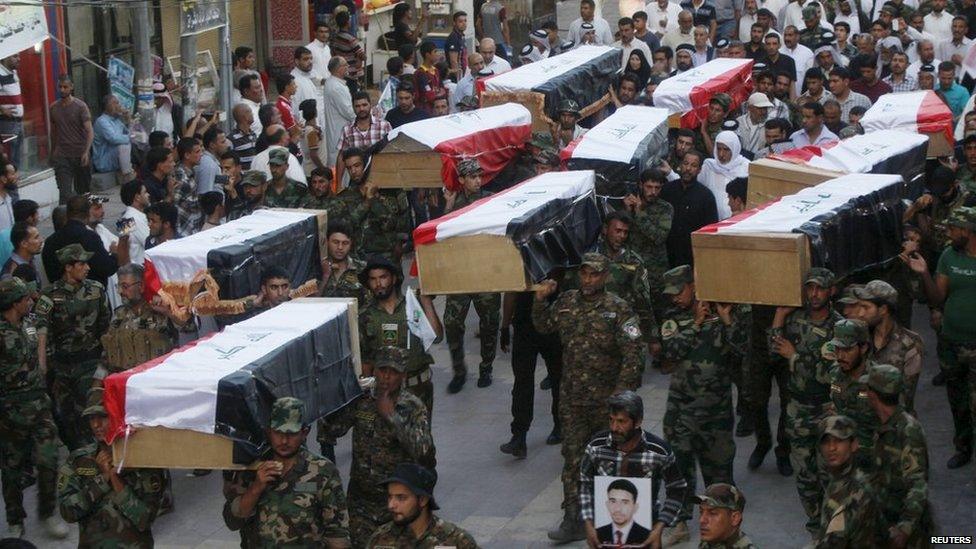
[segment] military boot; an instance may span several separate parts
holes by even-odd
[[[510,441],[500,446],[500,451],[505,454],[509,454],[518,459],[523,459],[527,457],[526,434],[524,433],[520,433],[516,434],[513,434]]]
[[[462,389],[466,381],[467,368],[464,359],[463,349],[452,349],[450,350],[454,374],[447,388],[449,394],[456,394]]]
[[[579,510],[574,507],[567,507],[562,520],[557,528],[548,532],[547,535],[549,539],[558,543],[567,543],[586,539],[585,528],[579,514]]]
[[[561,428],[558,422],[553,428],[547,438],[545,442],[548,445],[559,445],[562,441]]]
[[[479,376],[477,382],[477,387],[482,388],[489,387],[492,383],[492,366],[481,366],[479,369]]]

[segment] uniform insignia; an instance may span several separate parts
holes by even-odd
[[[389,346],[395,346],[398,342],[398,325],[394,323],[384,323],[381,327],[383,344]]]
[[[840,386],[836,384],[831,384],[830,389],[831,393],[839,393],[842,391]]]
[[[80,476],[94,476],[98,473],[96,469],[91,467],[76,467],[75,472],[77,474]]]
[[[824,359],[832,361],[836,358],[834,347],[829,340],[822,345],[821,350],[821,355]]]
[[[823,338],[827,337],[827,332],[826,330],[822,328],[817,328],[815,327],[811,329],[812,332],[819,337]]]
[[[624,323],[623,328],[624,333],[631,339],[635,340],[641,337],[641,331],[639,327],[633,319]]]
[[[868,397],[868,395],[866,391],[862,390],[860,392],[859,390],[857,397],[860,399],[867,399]]]
[[[602,315],[605,319],[609,319],[607,320],[613,319],[617,316],[615,312],[603,312]]]
[[[663,338],[670,338],[678,332],[678,325],[673,319],[669,319],[664,322],[661,326],[660,330]]]
[[[53,304],[50,299],[43,295],[38,301],[35,306],[35,312],[40,315],[45,315],[49,313],[53,307]]]

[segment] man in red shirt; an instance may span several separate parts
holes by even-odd
[[[878,56],[872,53],[859,56],[862,60],[859,67],[861,79],[851,82],[850,89],[855,92],[865,95],[873,103],[877,102],[879,97],[892,92],[891,86],[879,78],[878,70]]]
[[[279,94],[276,102],[276,106],[281,118],[281,123],[290,134],[292,140],[296,140],[299,134],[301,129],[292,109],[292,99],[297,91],[297,86],[294,75],[289,74],[281,74],[276,79],[276,86]]]
[[[433,111],[433,102],[439,95],[446,94],[446,90],[442,84],[438,70],[435,65],[441,58],[441,53],[433,42],[425,41],[420,46],[419,51],[421,55],[422,63],[415,74],[416,86],[417,106],[429,112]]]

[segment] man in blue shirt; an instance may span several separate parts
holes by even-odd
[[[105,98],[103,114],[97,118],[94,127],[93,157],[92,162],[96,172],[101,173],[121,172],[124,176],[132,173],[131,159],[131,143],[127,125],[123,120],[123,110],[119,101],[115,96],[110,94]]]
[[[448,74],[452,80],[456,83],[464,76],[467,68],[467,51],[465,45],[465,41],[464,34],[467,28],[467,13],[463,11],[458,11],[453,14],[453,30],[446,40],[444,48],[449,66]]]
[[[945,97],[947,103],[953,114],[954,119],[958,119],[962,114],[969,99],[969,93],[965,88],[955,82],[955,65],[949,61],[944,61],[938,65],[939,90]]]

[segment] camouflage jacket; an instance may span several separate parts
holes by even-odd
[[[461,528],[432,514],[428,528],[420,538],[416,538],[409,526],[399,526],[392,522],[385,523],[377,529],[366,545],[367,549],[435,549],[439,547],[453,547],[457,549],[476,549],[478,546],[473,537]]]
[[[910,413],[914,413],[914,392],[916,385],[906,381],[916,379],[921,373],[924,350],[924,343],[921,337],[915,332],[901,326],[896,325],[881,348],[875,348],[873,338],[866,359],[878,364],[889,364],[896,367],[902,374],[905,381],[900,401],[903,407]]]
[[[405,240],[411,229],[410,215],[411,211],[406,194],[400,190],[380,190],[375,198],[371,200],[362,227],[362,238],[357,246],[360,251],[360,256],[365,257],[374,254],[381,254],[390,257],[396,245]]]
[[[264,206],[268,208],[297,208],[306,194],[306,186],[300,182],[286,177],[284,189],[280,193],[275,190],[273,181],[268,182],[264,197]]]
[[[894,525],[909,536],[909,547],[917,546],[919,542],[928,541],[931,530],[928,508],[928,460],[927,445],[923,429],[918,421],[899,406],[892,417],[878,428],[874,443],[874,469],[870,484],[876,492],[882,511],[880,531],[887,537],[887,529]]]
[[[48,351],[57,360],[61,357],[75,353],[89,353],[97,355],[101,352],[100,338],[109,326],[111,315],[104,287],[98,282],[87,279],[77,286],[70,285],[62,277],[44,290],[35,307],[38,334],[48,334]]]
[[[263,201],[253,202],[248,201],[242,196],[238,196],[237,198],[232,200],[228,206],[228,210],[227,217],[228,221],[238,219],[251,214],[260,209],[264,209]]]
[[[952,212],[965,204],[973,194],[960,187],[953,200],[946,203],[936,196],[933,200],[928,212],[928,219],[929,231],[923,231],[922,245],[927,255],[926,259],[937,260],[938,256],[946,246],[950,244],[946,230],[946,221]]]
[[[383,307],[374,300],[360,311],[359,319],[360,347],[363,362],[370,362],[376,351],[385,346],[397,346],[408,350],[407,375],[413,376],[427,369],[434,361],[430,354],[425,351],[421,340],[410,332],[407,323],[405,297],[401,296],[393,313],[389,314]]]
[[[694,148],[705,155],[706,158],[711,158],[714,151],[707,147],[701,132],[696,130],[695,133],[694,144]],[[707,125],[706,130],[713,144],[718,133],[722,131],[722,121],[714,125],[710,124],[706,121],[702,121]],[[671,164],[672,169],[677,169],[678,164]]]
[[[174,346],[178,340],[178,333],[176,328],[169,318],[153,309],[147,304],[140,305],[140,311],[128,303],[124,303],[115,309],[114,314],[109,326],[109,330],[125,329],[130,330],[150,330],[165,335]]]
[[[337,197],[330,192],[317,197],[308,192],[301,199],[297,207],[305,209],[318,210],[325,210],[329,211],[330,216],[339,214],[333,214],[333,211],[336,209]]]
[[[358,230],[353,241],[357,244],[361,244],[362,224],[370,209],[371,201],[366,200],[359,186],[350,186],[335,195],[319,201],[328,212],[330,219],[344,220]]]
[[[879,425],[878,417],[869,404],[868,399],[866,385],[860,382],[858,375],[852,377],[846,373],[835,363],[831,368],[829,373],[831,406],[833,414],[846,416],[854,421],[856,426],[856,436],[860,446],[857,452],[858,458],[858,466],[871,466],[870,459],[864,458],[873,455],[874,437]]]
[[[374,522],[381,523],[390,520],[386,507],[387,491],[379,482],[393,475],[397,463],[408,462],[419,463],[433,470],[436,464],[435,451],[428,412],[421,400],[408,391],[401,390],[392,415],[388,418],[382,416],[377,409],[376,398],[370,393],[364,394],[357,400],[319,423],[319,441],[323,444],[334,444],[336,439],[344,435],[352,428],[352,461],[348,491],[351,503],[366,509]]]
[[[562,342],[564,366],[561,396],[576,404],[603,405],[617,387],[636,388],[643,362],[640,322],[628,304],[612,293],[602,292],[590,297],[584,296],[577,290],[569,290],[559,295],[553,303],[534,301],[532,307],[533,324],[539,333],[558,333]]]
[[[831,308],[826,319],[818,322],[811,319],[806,309],[799,309],[790,314],[783,328],[769,328],[769,348],[771,352],[774,347],[772,343],[772,336],[779,335],[792,342],[797,352],[789,362],[790,375],[787,390],[793,400],[804,406],[822,406],[829,401],[829,369],[832,361],[824,356],[825,346],[833,338],[833,325],[844,317]]]
[[[0,377],[0,397],[7,397],[13,395],[41,391],[45,386],[40,374],[37,356],[37,344],[36,337],[31,334],[23,320],[20,325],[14,325],[0,318]]]
[[[699,549],[757,549],[745,533],[740,530],[735,536],[728,540],[721,542],[709,542],[701,541],[699,544]]]
[[[643,260],[648,273],[651,289],[659,290],[662,284],[661,277],[668,270],[669,266],[665,243],[670,230],[673,217],[673,207],[666,201],[659,199],[652,203],[646,204],[642,210],[637,211],[633,217],[629,239],[631,249],[637,252]]]
[[[95,458],[100,446],[94,443],[71,452],[66,463],[61,468],[58,481],[58,498],[62,517],[69,523],[78,522],[80,527],[79,547],[128,548],[153,548],[151,526],[156,517],[162,499],[164,484],[163,471],[156,469],[123,469],[120,478],[125,486],[121,492],[115,492],[110,483],[99,471]]]
[[[489,197],[493,194],[485,190],[480,190],[474,193],[470,194],[467,193],[462,190],[459,190],[453,206],[450,210],[446,210],[445,214],[461,209],[483,198]]]
[[[254,471],[240,471],[235,473],[229,487],[225,488],[226,500],[223,513],[226,525],[232,530],[244,530],[244,547],[301,547],[324,546],[327,539],[348,540],[348,516],[345,496],[338,470],[332,462],[311,452],[303,447],[299,452],[291,469],[276,482],[263,491],[251,515],[247,517],[239,517],[240,498],[255,479]]]
[[[819,21],[818,24],[814,29],[805,28],[799,29],[799,43],[811,50],[816,50],[819,46],[821,42],[821,34],[825,31],[819,26]]]
[[[691,413],[710,415],[717,413],[731,413],[731,366],[727,359],[729,346],[743,353],[748,342],[748,326],[739,326],[735,321],[727,327],[718,317],[707,318],[701,325],[695,325],[693,309],[684,310],[672,309],[671,314],[663,324],[661,329],[662,351],[661,358],[675,364],[671,376],[668,400]]]
[[[368,295],[368,290],[362,286],[359,280],[359,275],[366,266],[366,262],[349,256],[347,260],[346,269],[339,274],[337,265],[333,264],[331,274],[322,286],[320,295],[324,297],[336,297],[357,298],[360,309],[365,305]]]
[[[876,546],[875,541],[877,506],[868,487],[867,477],[850,463],[841,471],[829,473],[829,482],[824,493],[820,511],[820,531],[813,545],[818,549],[856,549]]]

